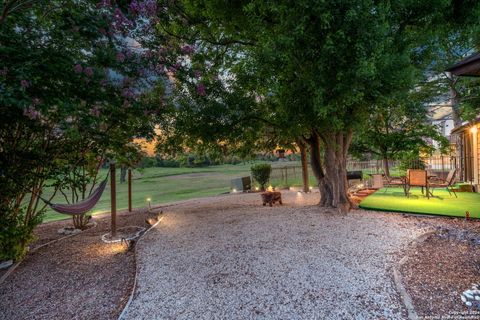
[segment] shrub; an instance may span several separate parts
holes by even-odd
[[[399,167],[400,170],[405,171],[408,169],[422,169],[422,170],[426,169],[426,165],[424,161],[417,155],[419,154],[411,153],[406,153],[401,157]]]
[[[261,187],[261,190],[264,191],[265,187],[268,182],[270,178],[271,171],[272,169],[270,164],[256,164],[251,167],[251,171],[253,179],[259,183]]]
[[[25,214],[22,208],[19,212],[14,212],[2,206],[2,213],[0,216],[0,261],[5,260],[21,260],[27,251],[28,245],[34,238],[33,229],[41,222],[43,213],[38,214],[25,225]]]

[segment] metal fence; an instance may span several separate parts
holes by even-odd
[[[407,169],[424,169],[435,173],[438,177],[445,178],[451,169],[457,169],[457,180],[462,181],[470,181],[473,176],[469,176],[468,171],[464,169],[473,163],[473,159],[454,156],[432,156],[434,157],[423,158],[409,162],[389,161],[390,175],[404,175]],[[272,185],[283,186],[302,185],[302,166],[297,162],[293,163],[287,163],[283,166],[273,166],[270,181]],[[383,160],[355,161],[350,159],[347,163],[347,171],[362,171],[364,180],[369,180],[371,174],[383,173]],[[309,176],[309,181],[310,185],[315,185],[316,181],[310,166],[308,166]]]

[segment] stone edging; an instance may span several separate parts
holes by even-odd
[[[118,318],[118,320],[123,320],[125,317],[129,307],[131,303],[132,302],[136,291],[138,275],[137,251],[137,247],[139,243],[148,232],[155,227],[161,222],[164,217],[163,215],[156,223],[149,228],[142,234],[140,236],[136,242],[135,247],[135,252],[134,256],[135,264],[135,273],[133,286],[128,300]]]
[[[418,315],[415,310],[411,296],[408,293],[403,283],[403,278],[401,274],[400,269],[408,260],[408,256],[404,256],[398,263],[394,264],[393,269],[393,274],[394,282],[398,291],[407,310],[408,316],[409,319],[414,320],[419,319]],[[421,235],[410,243],[410,246],[415,246],[426,240],[429,236],[435,233],[435,231],[431,231]]]
[[[66,239],[81,234],[86,231],[93,229],[97,227],[97,223],[94,221],[92,227],[81,231],[81,232],[73,234],[68,235],[48,242],[41,245],[32,249],[33,250],[29,250],[28,254],[29,254],[33,253],[42,248],[52,244]],[[21,263],[24,259],[22,259],[11,266],[8,270],[0,279],[0,285],[7,279],[9,275],[13,273],[13,272]]]

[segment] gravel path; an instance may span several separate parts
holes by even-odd
[[[147,235],[138,246],[139,280],[136,296],[127,313],[128,319],[368,319],[405,319],[406,312],[395,289],[391,266],[402,257],[395,253],[404,248],[414,238],[425,232],[430,224],[399,215],[355,210],[346,216],[320,210],[315,204],[319,194],[303,195],[292,192],[282,192],[285,206],[261,207],[259,194],[244,194],[194,200],[169,208],[161,224]]]

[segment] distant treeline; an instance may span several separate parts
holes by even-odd
[[[244,158],[236,156],[226,156],[222,158],[214,158],[207,155],[202,156],[193,154],[186,154],[184,155],[180,155],[176,157],[148,156],[143,158],[137,166],[141,168],[160,167],[204,167],[216,165],[229,164],[235,165],[237,164],[254,161],[276,161],[279,159],[275,155],[269,154],[265,155],[261,154],[252,157]],[[292,154],[285,157],[290,161],[295,161],[300,160],[300,155]]]

